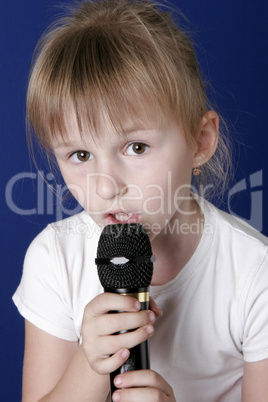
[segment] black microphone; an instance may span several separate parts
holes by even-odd
[[[97,250],[97,257],[95,260],[97,267],[99,278],[105,292],[109,292],[132,296],[138,299],[141,304],[141,310],[147,310],[149,307],[149,287],[153,273],[153,262],[155,258],[152,254],[152,250],[150,241],[145,229],[141,224],[132,223],[128,224],[121,224],[107,225],[103,230],[100,237]],[[149,343],[148,340],[130,349],[130,355],[126,362],[114,372],[110,374],[111,396],[116,389],[113,382],[116,375],[123,373],[127,371],[146,369],[150,369],[149,348]],[[129,332],[123,331],[119,333]]]

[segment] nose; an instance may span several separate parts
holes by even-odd
[[[123,195],[126,191],[127,188],[123,182],[123,181],[109,174],[103,173],[99,173],[96,177],[96,191],[97,195],[103,199],[108,200],[110,200],[114,198],[119,195]]]

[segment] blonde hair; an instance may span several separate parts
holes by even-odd
[[[190,145],[195,144],[195,134],[201,118],[210,107],[199,69],[194,48],[188,36],[178,27],[171,12],[163,10],[163,5],[158,5],[148,0],[105,0],[95,1],[85,0],[80,2],[64,17],[57,22],[40,40],[35,51],[34,60],[29,82],[27,97],[27,119],[30,136],[28,141],[32,144],[31,133],[35,132],[38,142],[49,151],[52,139],[60,135],[64,137],[68,130],[68,113],[71,104],[75,112],[78,124],[82,135],[82,121],[86,123],[90,129],[96,131],[97,121],[101,112],[107,114],[114,127],[122,128],[122,117],[151,121],[157,116],[159,120],[174,117],[179,120]],[[209,181],[215,175],[214,183],[223,187],[231,161],[227,143],[221,134],[218,148],[212,159],[202,168],[202,178]]]

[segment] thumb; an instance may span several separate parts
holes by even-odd
[[[163,311],[161,310],[153,299],[154,298],[150,297],[150,308],[155,314],[157,318],[161,317],[163,315]]]

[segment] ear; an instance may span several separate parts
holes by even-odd
[[[208,111],[201,119],[198,128],[196,139],[196,147],[193,159],[193,168],[200,166],[207,162],[211,158],[215,152],[218,144],[219,130],[219,118],[218,114],[214,111]]]

